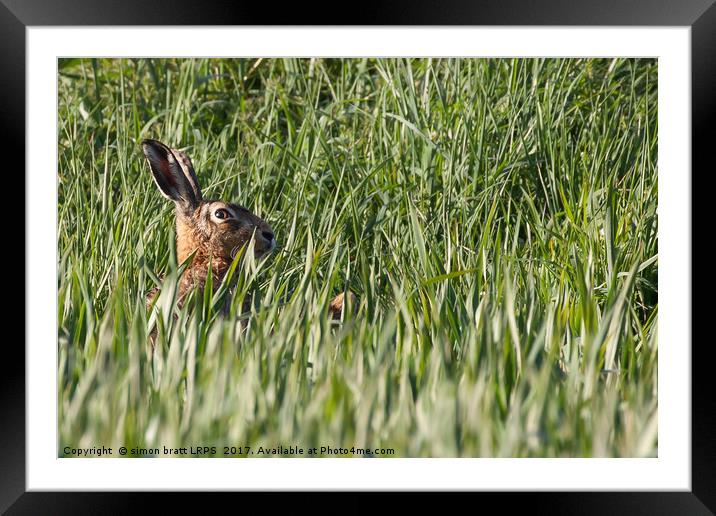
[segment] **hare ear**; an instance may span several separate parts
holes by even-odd
[[[180,159],[176,157],[169,147],[158,141],[148,139],[142,141],[142,147],[149,164],[156,184],[164,196],[176,203],[177,209],[189,214],[197,208],[201,200],[195,193],[194,185],[198,188],[195,176],[191,174],[191,179],[186,175]]]
[[[186,178],[189,182],[196,198],[197,202],[201,202],[203,199],[198,180],[195,173],[192,162],[186,154],[176,149],[171,149],[171,151],[178,160],[184,174]]]

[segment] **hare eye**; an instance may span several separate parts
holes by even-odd
[[[230,216],[227,210],[223,209],[219,209],[215,211],[214,216],[219,219],[226,219],[230,217]]]

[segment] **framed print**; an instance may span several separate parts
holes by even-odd
[[[25,349],[7,361],[2,504],[11,513],[36,512],[51,502],[59,512],[117,510],[129,491],[367,490],[518,491],[539,511],[590,512],[709,513],[713,508],[714,452],[705,346],[691,337],[691,170],[703,167],[713,126],[715,72],[711,62],[716,9],[705,1],[674,8],[655,1],[626,6],[491,4],[478,12],[467,4],[443,9],[377,10],[358,15],[351,26],[297,26],[291,9],[278,13],[273,26],[256,26],[261,9],[212,3],[184,8],[125,4],[121,7],[3,1],[3,138],[25,172]]]

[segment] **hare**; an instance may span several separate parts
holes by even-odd
[[[203,198],[198,180],[191,161],[187,155],[156,140],[147,139],[142,141],[143,150],[156,184],[163,196],[175,203],[177,260],[183,262],[194,252],[193,260],[181,277],[178,292],[179,306],[193,287],[204,288],[211,263],[212,283],[215,289],[220,285],[238,250],[253,239],[255,256],[258,260],[273,251],[277,245],[272,228],[268,223],[242,206],[221,200]],[[149,307],[157,292],[154,288],[146,299]],[[226,302],[221,309],[225,316],[228,312],[230,302]]]
[[[191,161],[187,155],[156,140],[144,139],[141,144],[154,180],[162,195],[174,203],[176,218],[176,241],[178,262],[182,263],[194,252],[194,258],[181,277],[178,292],[178,305],[182,304],[185,296],[195,287],[203,290],[211,267],[213,288],[218,288],[238,251],[253,239],[255,258],[260,259],[272,252],[277,245],[273,230],[268,223],[244,207],[222,200],[204,200],[199,183]],[[340,318],[343,307],[343,295],[339,294],[332,300],[329,309],[334,319]],[[151,306],[158,292],[155,287],[147,297],[147,308]],[[229,295],[221,310],[223,315],[228,315],[231,300]],[[244,311],[248,310],[249,299],[243,306]]]

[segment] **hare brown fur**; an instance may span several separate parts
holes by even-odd
[[[268,223],[242,206],[221,200],[203,198],[198,180],[191,161],[187,155],[158,141],[148,139],[141,142],[155,182],[161,193],[175,204],[176,224],[176,245],[178,262],[182,263],[194,252],[194,256],[179,282],[178,302],[181,306],[185,296],[194,286],[203,289],[211,268],[213,289],[218,288],[238,251],[253,239],[255,258],[261,258],[277,247],[273,231]],[[147,297],[147,306],[151,305],[157,293],[155,288]],[[228,310],[228,302],[223,309]]]
[[[195,253],[191,263],[184,272],[179,284],[178,301],[180,307],[185,296],[195,287],[203,290],[210,268],[212,272],[212,284],[215,289],[219,287],[237,252],[253,239],[255,256],[258,260],[276,249],[276,241],[271,225],[242,206],[221,200],[204,200],[199,183],[191,161],[187,155],[156,140],[147,139],[142,141],[143,150],[155,182],[161,193],[175,204],[177,260],[182,264],[191,254]],[[328,306],[333,319],[339,319],[343,310],[344,296],[340,293]],[[151,306],[158,292],[155,287],[147,297],[147,308]],[[228,314],[230,298],[221,309],[224,315]],[[242,309],[247,310],[249,299]]]

